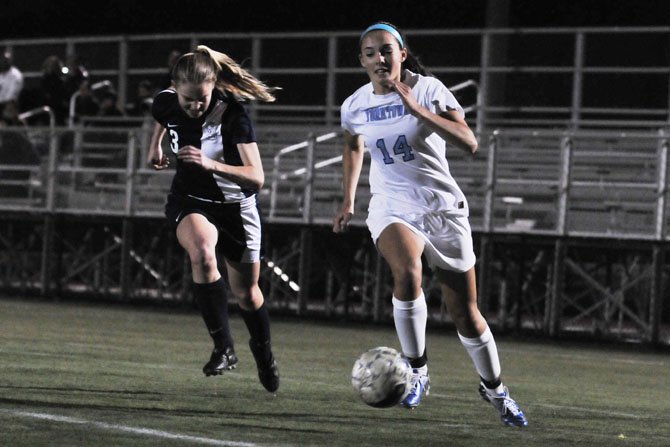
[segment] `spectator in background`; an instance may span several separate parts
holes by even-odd
[[[169,88],[172,84],[172,69],[182,54],[179,50],[173,50],[168,54],[167,65],[167,71],[161,79],[159,86],[161,90]]]
[[[76,92],[78,91],[84,82],[90,81],[89,74],[87,70],[81,62],[79,56],[70,53],[67,58],[67,64],[65,68],[66,75],[65,76],[65,82],[66,94],[68,99]]]
[[[126,112],[131,116],[151,116],[151,112],[153,100],[155,93],[154,87],[151,81],[144,79],[137,85],[135,101],[127,105]]]
[[[0,115],[0,123],[2,127],[7,126],[18,126],[23,124],[19,117],[18,107],[16,102],[10,101],[4,106]]]
[[[98,113],[97,115],[101,117],[120,117],[125,115],[118,106],[118,96],[115,91],[109,89],[100,93],[100,100]]]
[[[54,114],[56,125],[61,126],[65,124],[65,119],[67,115],[69,97],[66,90],[65,77],[63,72],[64,66],[59,56],[51,55],[44,60],[42,67],[41,90],[44,104],[50,107]]]
[[[10,52],[0,53],[0,115],[6,106],[11,103],[18,109],[18,99],[23,87],[23,75],[19,69],[13,65]]]
[[[0,117],[0,140],[0,165],[27,165],[40,166],[40,156],[28,138],[19,116],[18,109],[15,101],[6,102]],[[31,186],[30,182],[31,172],[24,168],[0,170],[0,180],[9,181],[1,186],[2,197],[18,197],[25,198],[30,194]]]
[[[75,117],[88,116],[96,116],[98,113],[100,108],[98,102],[94,96],[90,86],[90,81],[86,78],[80,85],[78,89],[78,94],[75,100],[74,111]]]

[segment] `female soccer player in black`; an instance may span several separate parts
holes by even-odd
[[[176,171],[166,205],[166,216],[175,225],[178,241],[188,254],[192,269],[193,293],[214,343],[214,351],[202,371],[208,376],[220,374],[235,367],[238,361],[229,327],[226,292],[217,264],[216,249],[218,243],[225,260],[229,286],[241,309],[241,314],[251,336],[249,344],[257,365],[260,381],[269,392],[277,391],[279,383],[277,364],[272,353],[269,318],[262,293],[258,285],[262,249],[261,222],[255,195],[264,182],[264,173],[252,123],[238,100],[274,101],[273,90],[255,78],[228,56],[204,46],[198,46],[196,50],[179,58],[172,71],[172,87],[159,93],[154,100],[152,112],[156,122],[148,153],[148,161],[157,171],[166,168],[170,161],[160,148],[163,137],[168,133],[171,149],[177,160]]]

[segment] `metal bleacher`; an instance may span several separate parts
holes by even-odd
[[[662,210],[657,209],[660,177],[659,152],[668,139],[663,134],[653,133],[580,132],[499,130],[482,136],[482,143],[477,155],[471,156],[453,148],[448,149],[451,171],[469,199],[473,229],[480,230],[488,229],[563,234],[557,226],[559,193],[562,165],[561,147],[565,138],[571,138],[572,154],[568,175],[570,179],[566,212],[569,217],[566,234],[587,233],[621,237],[632,236],[652,239],[656,237],[656,217],[663,218]],[[129,128],[80,128],[74,132],[74,147],[55,154],[47,153],[33,165],[7,165],[2,171],[31,179],[22,197],[8,188],[16,183],[5,175],[2,208],[8,210],[79,212],[135,216],[162,216],[162,207],[172,172],[155,172],[144,165],[148,129],[144,126]],[[268,222],[308,223],[327,224],[338,208],[341,198],[341,138],[337,129],[272,126],[259,129],[259,141],[267,180],[259,195]],[[355,224],[362,225],[369,194],[366,163],[360,180]],[[495,178],[488,178],[491,139],[496,140]],[[494,193],[491,204],[491,222],[485,223],[486,193],[492,185]],[[49,181],[53,181],[53,204],[47,202]],[[63,130],[54,140],[59,141],[72,133]],[[667,235],[667,211],[663,232]]]
[[[476,132],[481,146],[474,156],[450,147],[446,149],[451,171],[467,197],[478,258],[478,277],[482,309],[497,326],[541,330],[551,336],[574,329],[624,338],[670,343],[667,248],[670,237],[668,94],[655,94],[655,104],[618,104],[616,95],[607,95],[594,106],[589,89],[602,81],[644,74],[644,84],[626,88],[667,92],[669,68],[659,65],[660,56],[639,65],[587,57],[614,36],[664,51],[670,27],[646,29],[409,30],[415,52],[438,64],[431,70],[452,89],[467,112],[466,118]],[[384,320],[385,269],[369,240],[364,223],[369,196],[367,155],[359,185],[352,234],[335,240],[329,224],[341,201],[341,132],[338,126],[338,103],[364,80],[354,59],[343,58],[342,47],[356,41],[357,32],[334,33],[242,34],[101,37],[63,39],[62,52],[86,55],[103,65],[89,69],[95,82],[112,79],[123,102],[133,83],[142,77],[162,75],[162,57],[177,44],[189,49],[199,42],[217,47],[223,42],[231,46],[231,55],[241,60],[251,53],[251,70],[271,84],[286,86],[277,104],[251,105],[266,179],[258,198],[272,237],[263,275],[270,303],[299,314],[309,311],[346,314],[351,309],[375,321]],[[44,294],[79,289],[128,299],[146,297],[184,300],[187,266],[170,230],[165,228],[163,206],[173,172],[149,170],[145,162],[152,120],[117,118],[72,120],[68,128],[28,122],[32,114],[50,114],[42,107],[26,113],[24,126],[0,128],[0,289],[39,290]],[[272,66],[263,48],[304,38],[323,48],[324,60],[312,60],[312,54],[295,67]],[[486,103],[494,77],[505,77],[512,84],[536,89],[535,81],[549,75],[551,80],[534,96],[523,90],[519,98],[539,98],[537,103]],[[553,42],[552,35],[574,59],[571,63],[522,58],[534,39]],[[496,39],[508,38],[517,66],[480,65]],[[44,40],[5,41],[19,63],[29,47],[41,63]],[[558,105],[541,103],[558,76],[569,88],[560,96],[567,101]],[[444,46],[469,48],[478,62],[444,60]],[[118,50],[118,59],[110,65],[96,57],[98,44]],[[325,93],[311,103],[297,103],[306,91]],[[430,304],[439,321],[447,318],[443,304]],[[351,251],[347,260],[334,260],[329,252]],[[27,85],[38,79],[39,71],[26,69]],[[156,48],[140,58],[136,50],[152,44]]]
[[[469,200],[471,225],[481,251],[478,257],[481,296],[498,315],[498,325],[508,324],[507,312],[523,313],[532,327],[541,327],[550,335],[558,334],[558,324],[582,329],[594,321],[624,337],[632,331],[641,339],[658,341],[667,337],[659,333],[665,272],[663,251],[668,244],[668,151],[670,138],[662,132],[575,131],[500,129],[480,135],[481,149],[473,156],[448,147],[449,167]],[[173,171],[157,172],[145,166],[146,127],[50,129],[49,148],[29,163],[0,165],[0,208],[5,218],[0,223],[0,256],[7,257],[7,271],[0,270],[1,284],[38,284],[50,291],[49,282],[27,279],[36,274],[29,266],[42,265],[38,278],[49,278],[51,249],[44,249],[30,258],[24,246],[66,237],[54,230],[54,218],[78,227],[95,216],[100,223],[90,224],[84,239],[76,239],[64,245],[63,264],[72,270],[62,280],[79,285],[81,273],[119,249],[145,272],[136,274],[143,287],[106,288],[97,283],[100,273],[92,274],[84,290],[134,296],[160,292],[161,296],[182,296],[184,272],[171,281],[157,269],[169,260],[169,272],[185,268],[173,251],[161,256],[157,252],[170,232],[141,229],[141,240],[125,248],[133,239],[126,236],[127,228],[153,226],[163,221],[163,206]],[[270,284],[269,297],[299,313],[312,306],[332,312],[339,304],[349,308],[346,289],[340,289],[335,300],[325,291],[326,304],[319,304],[306,284],[314,280],[336,285],[331,269],[314,275],[310,269],[326,268],[323,262],[313,264],[309,261],[314,244],[327,242],[331,220],[341,201],[341,139],[338,129],[296,126],[260,126],[257,132],[267,181],[258,195],[266,222],[276,235],[263,272]],[[354,287],[364,296],[363,307],[381,319],[376,303],[383,294],[380,265],[363,236],[355,253],[363,261],[352,263]],[[500,300],[508,295],[509,272],[526,266],[549,277],[543,280],[530,272],[523,289],[547,301],[543,305],[518,303],[511,310]],[[363,233],[369,195],[366,160],[357,195],[355,225]],[[27,133],[27,129],[0,129],[2,141]],[[111,136],[86,156],[77,155],[94,143],[90,137]],[[568,280],[555,271],[558,265],[575,277]],[[287,277],[294,289],[282,287],[279,277]],[[581,302],[589,288],[596,290],[585,304]],[[15,239],[26,229],[32,229],[27,239]],[[548,255],[573,250],[575,254],[554,255],[553,264]],[[67,147],[63,141],[81,142],[82,146]],[[507,253],[509,244],[516,244],[511,258]],[[557,289],[545,287],[557,281],[562,285]],[[540,292],[528,288],[539,280],[539,285]],[[599,312],[614,305],[619,311]],[[492,244],[502,251],[490,255]],[[562,310],[555,310],[554,300],[561,302]],[[640,297],[649,296],[649,302],[639,303]],[[103,248],[97,247],[101,240],[108,240]],[[621,327],[613,329],[614,319]]]

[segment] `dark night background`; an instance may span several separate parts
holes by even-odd
[[[15,2],[4,2],[0,16],[0,39],[41,37],[184,32],[301,31],[336,30],[358,30],[379,19],[391,21],[401,28],[482,28],[489,24],[500,27],[486,18],[486,0],[403,0],[371,1],[363,0],[317,1],[295,0],[220,0],[216,1],[194,0],[165,1],[125,0],[114,1],[88,0],[61,1],[47,0],[20,0]],[[506,27],[649,26],[670,26],[670,0],[639,0],[635,2],[624,0],[491,0],[501,4],[509,4],[509,16],[504,22]]]

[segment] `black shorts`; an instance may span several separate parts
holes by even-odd
[[[263,258],[263,247],[262,224],[260,214],[255,195],[245,198],[241,202],[231,203],[214,202],[185,196],[177,195],[170,193],[165,208],[166,216],[175,228],[184,217],[192,213],[201,214],[219,229],[219,238],[217,247],[228,260],[244,263],[254,263]]]

